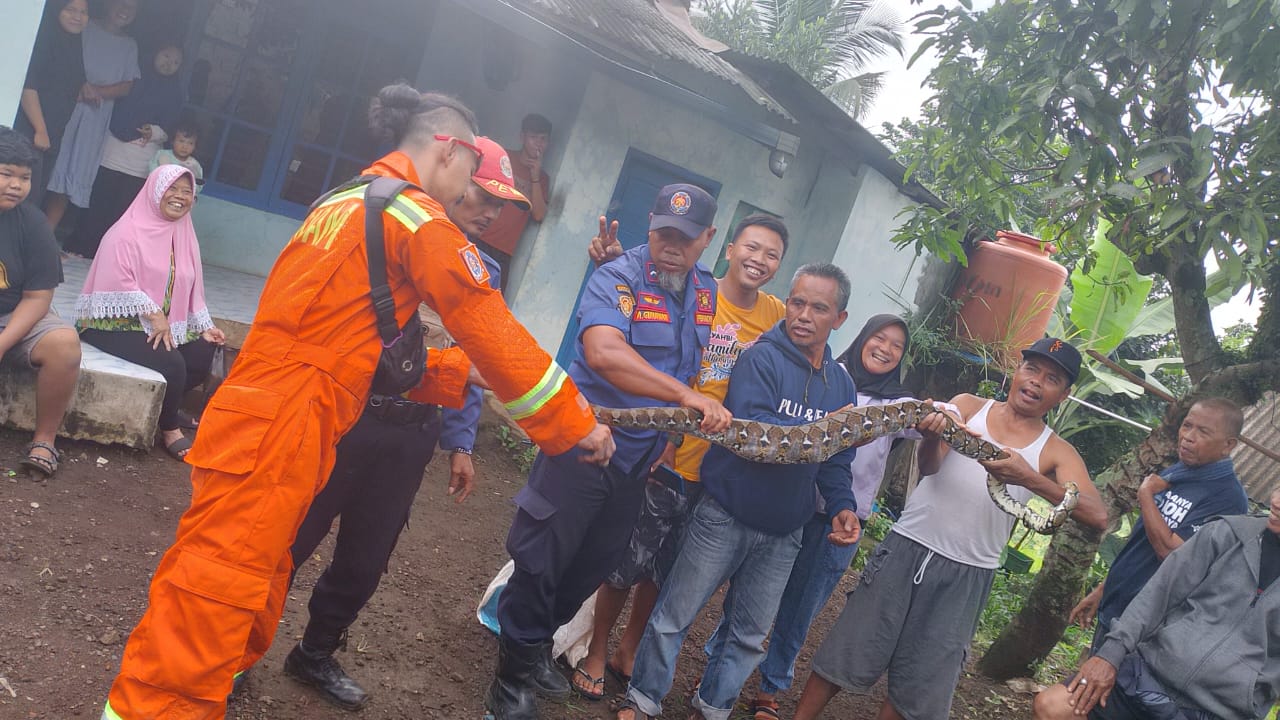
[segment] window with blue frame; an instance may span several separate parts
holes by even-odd
[[[301,218],[310,203],[326,189],[358,173],[377,155],[376,143],[369,137],[365,120],[369,102],[380,87],[397,79],[416,78],[422,59],[421,39],[429,30],[434,4],[377,0],[359,5],[335,0],[200,0],[188,40],[188,110],[203,126],[197,154],[205,169],[207,193],[227,200]]]

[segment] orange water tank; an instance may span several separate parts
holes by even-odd
[[[994,346],[995,354],[1016,357],[1012,353],[1043,337],[1067,277],[1067,269],[1050,258],[1055,248],[1034,237],[1010,231],[999,231],[995,241],[979,241],[970,253],[968,265],[957,279],[952,297],[963,303],[956,320],[956,336]]]

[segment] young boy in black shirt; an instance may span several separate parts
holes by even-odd
[[[27,139],[12,129],[0,127],[0,362],[36,368],[36,419],[34,436],[21,463],[28,471],[47,478],[58,468],[59,454],[55,447],[56,434],[75,389],[81,356],[78,335],[70,325],[61,320],[51,308],[54,289],[63,279],[59,250],[46,218],[39,210],[22,202],[30,192],[33,172],[40,161],[37,151]]]

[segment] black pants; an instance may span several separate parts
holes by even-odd
[[[316,582],[309,604],[310,617],[303,639],[311,649],[329,649],[343,630],[350,626],[376,590],[404,526],[441,432],[438,416],[421,425],[394,425],[365,415],[337,445],[336,464],[325,487],[314,500],[290,549],[295,570],[307,560],[329,531],[335,518],[341,517],[332,561]]]
[[[158,349],[152,347],[145,333],[140,331],[106,331],[94,329],[86,329],[81,332],[82,341],[112,355],[159,372],[167,382],[159,418],[158,426],[161,431],[178,429],[178,412],[184,393],[201,384],[209,374],[215,346],[200,338],[184,344],[173,350],[168,350],[162,343]]]
[[[72,235],[65,244],[65,250],[90,258],[94,257],[104,235],[123,215],[145,184],[146,178],[140,178],[100,166],[91,192],[90,207],[81,216]]]
[[[498,616],[503,636],[525,645],[550,641],[557,627],[571,620],[581,605],[623,560],[643,499],[645,481],[638,477],[648,469],[649,461],[638,463],[629,474],[612,465],[604,469],[578,461],[581,451],[576,450],[555,457],[538,454],[527,485],[515,496],[518,509],[507,539],[507,549],[515,563],[515,570],[499,598]]]

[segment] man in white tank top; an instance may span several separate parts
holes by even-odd
[[[1073,518],[1099,530],[1106,528],[1106,510],[1078,452],[1044,423],[1044,415],[1067,398],[1081,366],[1077,349],[1056,338],[1045,338],[1023,351],[1023,360],[1011,378],[1008,400],[1000,403],[963,393],[952,399],[969,432],[1010,451],[1010,458],[981,463],[952,451],[939,434],[947,425],[942,415],[931,415],[917,426],[924,439],[917,453],[923,478],[893,530],[869,558],[856,589],[813,659],[813,670],[799,703],[794,720],[813,720],[840,689],[865,693],[887,672],[888,694],[877,720],[943,720],[949,716],[952,695],[1014,519],[1000,510],[990,499],[985,485],[988,472],[1007,485],[1012,496],[1023,502],[1035,494],[1055,505],[1063,499],[1066,483],[1075,483],[1081,494]]]

